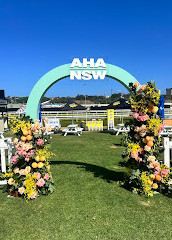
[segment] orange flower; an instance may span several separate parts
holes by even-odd
[[[137,80],[134,84],[134,85],[136,89],[139,88],[139,84],[140,85],[138,81]]]
[[[147,90],[146,89],[146,85],[143,85],[139,88],[143,91]]]
[[[156,175],[155,179],[158,181],[161,181],[161,176],[160,175]]]
[[[158,184],[156,183],[155,182],[152,186],[153,189],[157,189],[158,188]]]
[[[30,135],[29,135],[25,138],[29,141],[33,140],[32,139],[32,136]]]
[[[51,131],[51,127],[49,126],[46,127],[47,132],[50,132]]]
[[[152,109],[152,113],[157,113],[157,112],[159,108],[156,106],[155,105]]]
[[[153,180],[152,182],[149,178],[147,182],[150,186],[151,185],[153,184]]]
[[[147,144],[147,146],[152,147],[153,146],[153,142],[152,141],[148,141]]]
[[[35,162],[33,162],[32,165],[33,168],[37,168],[38,166],[39,165]]]
[[[35,121],[36,124],[40,122],[37,118]]]
[[[151,180],[154,180],[155,179],[155,175],[153,174],[152,174],[149,176]]]
[[[21,141],[25,142],[26,141],[26,137],[24,136],[22,136],[21,139]]]

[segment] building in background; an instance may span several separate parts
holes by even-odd
[[[171,96],[172,96],[172,88],[167,88],[166,91],[166,95]]]
[[[3,113],[6,112],[7,112],[7,99],[5,97],[5,91],[4,90],[0,90],[0,113],[3,117]]]

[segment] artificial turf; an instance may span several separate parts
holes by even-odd
[[[145,239],[152,240],[157,239],[172,240],[172,231],[171,227],[172,219],[172,198],[161,195],[156,195],[152,198],[148,199],[143,196],[136,195],[121,187],[118,183],[124,175],[125,169],[117,164],[122,161],[121,156],[123,149],[120,145],[120,140],[121,136],[116,136],[106,133],[91,133],[85,132],[80,137],[71,135],[65,137],[60,134],[54,135],[51,140],[51,149],[56,155],[51,158],[51,169],[55,184],[55,189],[54,193],[48,196],[41,196],[27,204],[24,199],[17,198],[13,199],[7,198],[7,194],[0,191],[0,239],[7,240],[31,240],[35,239],[42,240],[111,240],[141,240]]]

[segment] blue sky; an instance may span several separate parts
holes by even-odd
[[[166,88],[172,87],[172,13],[172,1],[164,0],[132,0],[82,1],[32,0],[28,1],[18,0],[6,0],[0,2],[0,89],[5,89],[6,96],[28,96],[34,85],[45,73],[56,67],[66,63],[70,63],[74,58],[88,58],[92,57],[96,59],[100,57],[104,59],[106,63],[110,63],[120,67],[126,70],[131,74],[142,84],[153,79],[155,80],[159,89],[164,93]],[[105,92],[108,96],[111,92],[117,92],[120,90],[125,90],[122,85],[111,79],[107,78],[102,81],[91,80],[86,82],[86,87],[84,80],[80,81],[67,79],[62,80],[49,89],[46,96],[74,96],[78,94],[101,95]]]

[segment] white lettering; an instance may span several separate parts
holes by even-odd
[[[70,67],[80,67],[78,68],[82,67],[82,65],[79,59],[80,58],[74,58]]]
[[[81,71],[76,71],[78,72],[72,71],[70,71],[70,79],[73,80],[74,80],[74,77],[76,77],[76,79],[81,80]]]
[[[88,80],[92,79],[92,75],[91,71],[82,71],[82,79],[84,80]]]
[[[90,68],[93,68],[94,66],[94,58],[90,58],[90,61],[87,60],[87,58],[83,58],[83,67],[87,67],[87,65],[90,65]]]
[[[96,80],[100,77],[101,81],[102,80],[105,78],[106,72],[107,71],[100,72],[102,71],[96,71],[98,72],[92,71],[93,78]]]
[[[99,79],[103,80],[105,78],[106,74],[106,65],[103,59],[102,58],[98,58],[96,63],[94,63],[94,58],[90,58],[90,60],[87,60],[87,58],[83,58],[83,63],[78,59],[80,58],[74,58],[70,67],[70,79],[73,80],[76,78],[77,80],[81,80],[81,79],[85,80],[89,80],[93,78],[93,79],[97,80]]]
[[[95,67],[101,67],[106,68],[106,65],[103,59],[102,58],[98,58],[97,63],[96,61]]]

